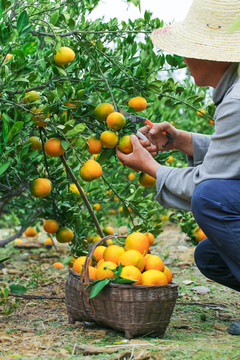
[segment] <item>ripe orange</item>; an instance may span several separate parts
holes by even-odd
[[[195,113],[198,115],[202,117],[203,117],[206,112],[206,110],[204,109],[200,109]]]
[[[133,147],[131,142],[131,138],[130,135],[126,135],[124,136],[119,139],[118,146],[119,150],[124,153],[127,154],[131,153],[133,151]]]
[[[38,118],[44,119],[45,117],[45,115],[43,114],[41,114],[37,116],[32,116],[33,121],[36,123],[36,126],[41,127],[43,127],[47,125],[47,123],[43,121],[42,121]],[[32,112],[36,114],[38,114],[42,112],[42,108],[34,108],[30,110],[32,111]]]
[[[57,269],[61,269],[65,267],[64,266],[61,262],[55,262],[53,265],[53,267]]]
[[[48,139],[45,144],[44,147],[45,152],[48,156],[55,157],[62,155],[65,151],[65,150],[61,145],[61,140],[57,138],[50,138],[52,139]]]
[[[103,230],[104,233],[108,235],[113,235],[114,234],[114,230],[113,227],[109,226],[106,226]]]
[[[37,92],[33,90],[28,92],[25,95],[23,100],[24,104],[28,104],[27,103],[35,101],[40,99],[40,94]]]
[[[106,261],[110,261],[116,264],[118,264],[119,259],[121,255],[125,252],[124,248],[118,245],[111,245],[106,248],[103,254],[103,259]]]
[[[101,205],[98,203],[94,204],[93,205],[94,209],[97,211],[101,210]]]
[[[75,54],[73,50],[71,48],[67,47],[61,47],[59,51],[54,55],[54,60],[57,65],[60,66],[66,65],[74,60],[75,56]]]
[[[148,232],[144,233],[145,237],[146,235],[149,241],[149,244],[152,245],[153,244],[155,239],[154,240],[154,235],[152,233]]]
[[[167,285],[168,283],[168,281],[166,275],[162,272],[158,270],[152,269],[150,270],[148,270],[142,273],[142,285]]]
[[[72,183],[71,185],[70,183],[69,189],[71,192],[81,196],[81,195],[76,185],[77,184]]]
[[[114,107],[109,103],[101,103],[97,105],[94,111],[95,116],[98,121],[106,121],[107,118],[110,113],[114,112]]]
[[[106,246],[100,245],[96,247],[93,253],[94,259],[95,257],[96,262],[99,262],[102,258],[103,260],[103,255],[104,251],[108,248]]]
[[[89,147],[88,151],[90,152],[88,153],[95,154],[99,154],[102,150],[102,144],[100,139],[96,139],[98,138],[95,136],[91,136],[93,137],[90,137],[87,141]]]
[[[92,237],[94,238],[92,239],[93,243],[94,243],[100,240],[102,238],[98,235]]]
[[[134,285],[141,285],[142,283],[142,276],[141,272],[137,267],[130,265],[123,267],[120,277],[132,280],[136,280],[138,281],[132,284]]]
[[[156,255],[148,254],[146,258],[145,259],[145,270],[149,270],[153,269],[158,270],[163,272],[164,270],[164,266],[163,262],[160,257]]]
[[[79,257],[74,261],[73,266],[73,270],[78,273],[81,273],[82,267],[84,264],[86,260],[86,256],[81,256]],[[89,265],[92,265],[92,261],[91,259]]]
[[[164,269],[163,273],[166,275],[167,279],[169,284],[172,283],[172,274],[169,268],[165,266]]]
[[[102,145],[106,147],[107,148],[113,148],[117,145],[118,141],[118,137],[117,134],[112,131],[105,131],[101,134],[100,138]]]
[[[87,182],[89,182],[102,176],[102,168],[100,164],[94,160],[90,159],[85,162],[85,164],[81,167],[80,171],[80,175],[83,180]]]
[[[43,228],[46,232],[52,234],[57,232],[59,228],[59,223],[55,220],[51,219],[47,219],[49,220],[44,221]]]
[[[114,263],[110,261],[104,261],[97,269],[95,277],[97,279],[113,278],[114,276],[114,274],[112,270],[116,269],[117,265]]]
[[[144,257],[139,251],[135,250],[127,250],[120,256],[118,261],[118,265],[122,264],[123,266],[127,266],[129,265],[137,267],[140,271],[143,271],[145,264],[145,259]]]
[[[135,178],[135,174],[134,173],[130,173],[129,175],[128,173],[128,179],[130,180],[134,180]]]
[[[106,240],[106,241],[109,246],[113,245],[113,241],[110,239]]]
[[[96,277],[96,274],[97,268],[93,267],[94,266],[89,266],[89,279],[94,279],[95,281]]]
[[[168,163],[172,163],[174,161],[174,157],[170,155],[167,160],[166,162]]]
[[[33,196],[37,198],[41,198],[45,197],[51,192],[52,188],[52,184],[50,180],[46,178],[37,178],[30,183],[30,191],[32,195]]]
[[[67,227],[62,227],[57,231],[56,236],[57,241],[61,243],[67,243],[72,241],[74,237],[74,234],[72,230]]]
[[[36,229],[32,227],[28,227],[24,232],[24,234],[28,237],[33,237],[37,235],[37,231]]]
[[[140,96],[136,96],[138,97],[134,97],[129,100],[128,105],[131,107],[133,107],[135,112],[142,111],[147,108],[147,103],[146,99]]]
[[[149,241],[147,237],[147,236],[142,233],[138,232],[131,233],[133,234],[128,235],[125,241],[125,251],[133,249],[138,251],[142,254],[145,255],[148,253],[149,247]]]
[[[6,56],[5,60],[4,61],[4,62],[12,59],[12,57],[14,61],[14,56],[12,54],[8,53]]]
[[[103,262],[104,264],[104,259],[102,258],[103,259],[99,260],[96,266],[97,269]]]
[[[207,237],[201,229],[197,226],[198,227],[194,228],[193,233],[195,236],[194,236],[197,241],[199,242],[203,240]]]
[[[64,106],[68,107],[73,110],[75,110],[75,108],[79,105],[79,101],[77,100],[73,100],[73,99],[64,103]]]
[[[41,140],[37,137],[35,136],[33,136],[29,138],[28,141],[29,142],[31,142],[31,146],[32,150],[36,150],[40,151],[42,148],[42,144]]]
[[[15,239],[14,242],[16,244],[22,244],[22,240],[20,239]]]
[[[121,113],[117,112],[112,112],[112,113],[108,115],[107,120],[106,119],[108,127],[115,130],[119,130],[123,128],[124,127],[126,123],[126,119],[125,118]]]
[[[47,249],[51,249],[53,245],[52,239],[49,237],[44,241],[44,245]]]
[[[139,178],[139,182],[142,186],[147,187],[151,187],[155,185],[156,183],[156,179],[153,177],[145,173],[141,173]]]

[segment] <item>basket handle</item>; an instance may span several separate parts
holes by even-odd
[[[128,237],[124,235],[112,234],[114,235],[109,235],[102,238],[93,244],[88,253],[80,275],[80,281],[81,283],[86,285],[87,287],[89,284],[89,267],[90,261],[93,255],[95,249],[103,242],[104,242],[109,239],[114,238],[124,238]]]

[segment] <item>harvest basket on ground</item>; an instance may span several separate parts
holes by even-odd
[[[66,303],[69,321],[71,323],[75,323],[75,321],[81,321],[94,322],[100,325],[124,332],[126,338],[131,338],[135,336],[151,335],[163,337],[170,320],[176,301],[178,293],[176,284],[142,286],[144,285],[135,285],[115,284],[111,283],[104,287],[96,297],[89,299],[91,288],[86,289],[90,282],[89,278],[88,269],[89,263],[95,249],[98,245],[106,240],[118,236],[114,235],[103,238],[93,245],[88,254],[81,275],[70,269],[66,285]]]

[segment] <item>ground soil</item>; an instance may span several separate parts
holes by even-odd
[[[4,263],[5,267],[0,270],[0,290],[12,284],[20,284],[28,287],[27,295],[41,295],[52,299],[26,299],[12,296],[8,296],[4,301],[0,299],[0,359],[101,359],[143,359],[195,359],[228,359],[235,360],[240,359],[240,337],[227,334],[227,328],[232,320],[240,320],[240,298],[238,293],[208,280],[200,274],[194,263],[193,257],[194,247],[174,224],[165,223],[163,232],[156,240],[150,251],[161,256],[165,264],[172,270],[174,277],[174,282],[179,285],[179,296],[170,322],[163,339],[157,337],[145,336],[129,340],[125,339],[123,333],[102,327],[92,323],[77,322],[73,324],[69,324],[64,298],[65,294],[65,283],[68,272],[67,265],[61,270],[57,270],[51,265],[56,261],[61,261],[68,252],[68,248],[60,246],[56,249],[46,250],[41,246],[42,238],[31,240],[32,244],[40,243],[40,247],[34,247],[15,249],[11,243],[6,249],[0,250],[1,257],[10,254],[11,258]],[[23,239],[29,245],[30,239]],[[6,315],[7,310],[12,313]],[[195,288],[201,286],[200,290]]]

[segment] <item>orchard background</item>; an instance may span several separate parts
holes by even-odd
[[[104,131],[110,130],[106,122],[97,120],[95,109],[98,104],[110,103],[116,112],[119,107],[134,114],[128,103],[132,97],[141,96],[147,100],[147,108],[138,114],[148,118],[153,122],[169,121],[176,127],[189,131],[211,134],[214,130],[213,114],[214,110],[209,89],[196,87],[187,72],[181,80],[176,79],[177,70],[185,67],[181,57],[166,54],[154,48],[150,39],[150,33],[155,29],[164,25],[161,19],[153,18],[151,12],[146,11],[143,18],[119,22],[116,17],[105,23],[103,17],[89,22],[88,15],[100,4],[100,0],[65,1],[1,0],[0,6],[0,220],[1,235],[0,242],[0,261],[3,266],[16,260],[22,250],[13,246],[28,227],[34,227],[41,237],[42,244],[50,235],[42,229],[44,219],[55,219],[61,227],[70,229],[74,235],[72,242],[66,247],[62,261],[66,265],[73,256],[86,255],[93,242],[112,231],[116,232],[124,226],[128,232],[150,232],[157,238],[164,230],[163,224],[166,220],[176,224],[192,245],[197,245],[196,224],[190,212],[166,210],[155,201],[155,186],[149,187],[142,186],[139,182],[142,175],[120,164],[114,148],[105,147],[96,155],[89,151],[88,139],[94,136],[98,139]],[[161,152],[156,158],[160,163],[169,166],[185,167],[187,163],[185,156],[177,151]],[[102,167],[103,175],[91,181],[84,181],[79,171],[87,161],[93,159]],[[31,184],[38,178],[50,179],[52,190],[46,197],[36,197],[31,190]],[[47,154],[43,145],[51,138],[59,139],[64,152],[61,156],[52,157]],[[5,315],[14,313],[16,306],[8,299],[9,289],[4,281],[1,290],[1,302],[4,306]],[[54,57],[62,47],[70,48],[76,56],[65,64],[54,61]],[[120,138],[136,131],[128,118],[125,126],[115,133]],[[124,1],[122,5],[125,9],[130,1],[136,6],[140,6],[140,0]],[[22,292],[26,290],[15,284],[15,291]],[[56,247],[57,242],[54,234],[49,237]],[[37,278],[36,268],[31,274]],[[40,121],[44,121],[44,126],[38,126]],[[13,278],[13,283],[20,282]]]

